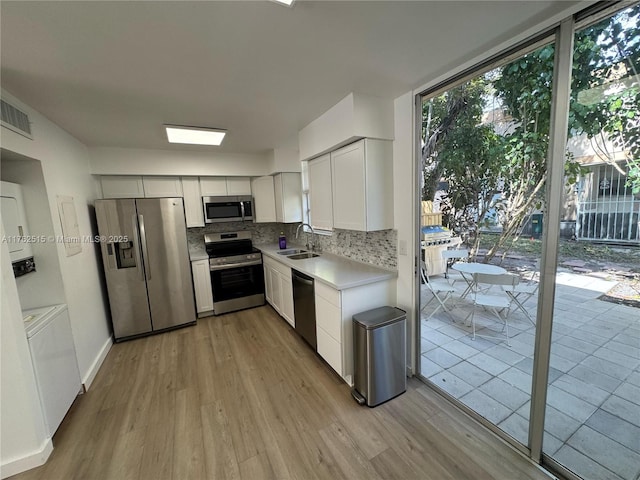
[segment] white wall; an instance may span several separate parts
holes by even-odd
[[[417,242],[416,207],[417,202],[416,197],[417,182],[416,177],[416,168],[414,162],[413,94],[409,92],[394,101],[395,139],[393,143],[394,218],[394,227],[397,231],[398,247],[397,306],[407,312],[408,326],[407,330],[410,341],[407,346],[408,360],[411,369],[415,373],[415,361],[416,357],[414,336],[416,331],[416,312],[414,260],[416,255]]]
[[[1,371],[0,384],[0,456],[1,460],[0,471],[3,478],[40,465],[45,462],[52,450],[51,440],[46,436],[44,419],[40,406],[36,382],[22,320],[21,309],[7,245],[3,242],[0,246],[1,259],[0,266],[1,271],[0,334]],[[0,229],[4,236],[4,230],[0,221]]]
[[[74,197],[80,234],[89,236],[95,234],[90,214],[91,205],[96,196],[95,184],[89,170],[88,153],[86,147],[50,121],[3,90],[2,97],[28,113],[32,125],[33,141],[6,129],[2,129],[2,149],[40,161],[48,198],[49,207],[55,235],[61,236],[62,232],[57,207],[56,195],[68,195]],[[67,258],[63,243],[56,243],[66,301],[68,306],[81,376],[84,384],[88,388],[112,343],[108,318],[108,305],[103,287],[97,247],[95,244],[82,244],[82,253]],[[14,343],[19,349],[22,356],[28,355],[27,345],[24,341],[24,328],[7,331],[6,337],[3,330],[2,342]],[[2,441],[12,441],[14,452],[29,456],[32,452],[32,445],[18,443],[20,437],[6,432],[2,425]],[[12,409],[16,403],[11,390],[2,389],[2,416],[14,415]],[[2,365],[3,370],[8,369],[18,376],[25,375],[25,365],[12,361]],[[3,283],[2,288],[3,300],[6,295],[14,305],[19,303],[17,290],[6,290]],[[21,322],[20,310],[14,308],[6,313],[15,325]],[[22,417],[18,411],[17,416],[25,423],[33,420],[27,415]],[[3,465],[10,459],[1,458]],[[44,433],[40,440],[44,442]]]
[[[89,149],[90,172],[94,174],[107,175],[168,175],[191,176],[261,176],[269,174],[272,161],[269,154],[258,155],[169,150],[98,147]]]
[[[274,149],[272,163],[269,174],[284,172],[301,172],[301,163],[297,146],[295,147],[286,147]]]

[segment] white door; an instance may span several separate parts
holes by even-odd
[[[309,162],[309,185],[310,207],[311,214],[310,223],[315,228],[330,230],[333,228],[332,186],[331,163],[331,156],[327,154]]]

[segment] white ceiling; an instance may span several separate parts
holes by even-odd
[[[299,1],[292,10],[268,1],[150,2],[15,2],[1,1],[1,86],[49,118],[87,145],[252,153],[259,153],[294,142],[298,131],[352,91],[394,98],[451,69],[553,15],[571,7],[575,2],[541,1],[412,1],[408,2],[390,1]],[[229,132],[221,147],[169,146],[161,125],[165,123],[226,128]]]

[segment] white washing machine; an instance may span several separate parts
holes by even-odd
[[[53,436],[76,397],[81,392],[81,382],[76,353],[66,304],[61,304],[26,310],[22,312],[40,397],[42,407],[49,435]]]

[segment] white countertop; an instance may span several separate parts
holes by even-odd
[[[205,249],[204,242],[196,244],[189,244],[189,251],[190,261],[195,261],[208,259],[209,257]]]
[[[263,254],[312,277],[336,289],[341,290],[392,279],[397,277],[397,271],[371,265],[356,261],[340,256],[328,253],[320,253],[320,256],[308,259],[292,260],[283,255],[276,254],[280,250],[277,243],[253,245],[264,253]],[[291,245],[287,248],[299,248]]]

